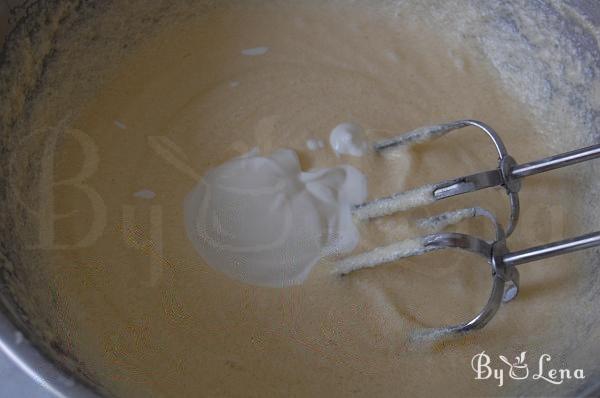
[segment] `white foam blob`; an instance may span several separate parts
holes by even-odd
[[[198,253],[208,265],[240,281],[261,286],[282,287],[301,283],[305,280],[313,266],[324,256],[349,252],[355,248],[359,239],[358,232],[352,220],[351,206],[364,202],[367,196],[366,179],[360,171],[350,165],[302,172],[296,152],[281,148],[267,157],[263,157],[254,152],[232,160],[209,171],[188,195],[184,201],[185,224],[188,236]]]
[[[253,48],[250,48],[242,50],[241,53],[246,56],[257,56],[266,54],[269,50],[269,48],[267,47],[257,47]]]
[[[156,195],[156,193],[150,190],[146,189],[142,190],[141,190],[135,193],[134,194],[135,197],[143,199],[149,199],[147,200],[153,199]]]
[[[343,123],[336,126],[332,131],[330,135],[330,144],[332,148],[338,155],[343,154],[354,156],[363,156],[368,151],[369,147],[368,140],[366,136],[365,131],[361,126],[353,123]]]
[[[309,139],[306,141],[306,145],[309,150],[314,151],[320,149],[324,147],[324,143],[322,140],[316,139]]]
[[[119,128],[120,129],[125,129],[127,128],[125,124],[122,122],[118,120],[115,120],[114,122],[115,126]]]

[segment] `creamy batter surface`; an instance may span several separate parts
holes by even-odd
[[[296,150],[303,170],[349,164],[367,176],[369,195],[373,198],[496,166],[496,156],[489,139],[470,128],[430,143],[377,155],[368,151],[361,156],[338,155],[326,144],[332,130],[342,122],[362,126],[369,140],[380,139],[423,126],[467,118],[483,120],[501,133],[512,155],[523,162],[552,154],[556,150],[540,131],[532,111],[509,92],[487,58],[466,41],[456,40],[415,11],[395,14],[395,8],[352,4],[263,2],[244,5],[215,5],[158,31],[133,50],[60,139],[54,162],[54,179],[67,181],[54,189],[56,211],[69,215],[55,221],[51,242],[62,249],[41,251],[51,264],[39,272],[56,297],[52,305],[61,309],[50,317],[55,329],[88,373],[102,382],[109,392],[122,397],[267,396],[379,397],[404,395],[435,396],[510,394],[515,384],[499,390],[494,382],[475,381],[470,358],[482,351],[513,357],[525,349],[533,355],[555,348],[569,359],[562,331],[565,311],[576,317],[579,312],[569,298],[577,282],[578,256],[545,261],[522,268],[522,296],[502,308],[486,329],[458,339],[421,344],[409,341],[411,331],[470,320],[485,304],[491,283],[489,267],[477,257],[453,252],[438,252],[340,277],[332,274],[334,257],[316,263],[302,284],[280,288],[255,286],[230,277],[205,264],[186,235],[183,200],[208,170],[258,147],[266,157],[279,147]],[[556,240],[575,230],[566,216],[577,204],[578,180],[562,178],[568,172],[529,179],[522,193],[523,218],[511,242],[514,249]],[[422,234],[414,221],[447,210],[476,205],[487,207],[505,221],[508,207],[503,191],[488,190],[390,217],[359,223],[360,241],[355,253]],[[485,221],[469,220],[454,229],[492,239],[493,233]],[[561,125],[555,124],[556,131],[545,129],[547,136],[558,135]],[[571,389],[573,381],[548,391]]]

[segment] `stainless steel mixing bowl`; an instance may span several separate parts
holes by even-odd
[[[6,160],[13,146],[14,138],[12,128],[22,115],[19,110],[14,112],[4,107],[4,113],[1,117],[0,142],[0,255],[0,350],[7,354],[20,367],[34,379],[57,396],[89,397],[104,393],[102,386],[86,373],[85,366],[57,341],[48,340],[47,334],[41,332],[40,314],[35,314],[20,305],[23,297],[31,293],[26,290],[14,289],[16,285],[27,287],[31,272],[21,255],[22,243],[14,239],[13,229],[27,218],[23,214],[15,213],[9,202],[7,175],[8,166]],[[2,46],[0,69],[15,68],[15,62],[23,62],[22,68],[31,68],[41,79],[44,75],[46,63],[57,56],[53,46],[60,39],[59,35],[87,33],[90,51],[94,51],[93,41],[109,40],[112,33],[103,31],[93,23],[96,14],[103,12],[102,7],[110,2],[8,0],[0,2],[0,42]],[[539,7],[559,16],[558,28],[563,30],[563,34],[579,46],[596,56],[596,69],[590,73],[600,73],[600,53],[597,37],[582,33],[587,31],[575,29],[578,20],[568,15],[561,15],[552,2],[539,0]],[[596,0],[564,0],[594,29],[600,28],[600,3]],[[587,376],[585,385],[573,394],[581,396],[600,396],[600,373]],[[28,87],[21,87],[27,95],[23,100],[23,112],[27,113],[27,106],[36,100],[35,82],[23,82]],[[36,159],[30,159],[21,166],[34,174]],[[600,127],[596,122],[596,129],[590,132],[596,142],[600,137]],[[152,24],[146,21],[139,26],[140,35]],[[591,110],[596,121],[600,120],[600,110]],[[70,27],[63,32],[55,27],[66,23]],[[164,3],[163,11],[168,11],[168,2]],[[0,84],[15,83],[0,79]],[[510,14],[497,17],[510,19]],[[77,9],[77,17],[70,16]]]

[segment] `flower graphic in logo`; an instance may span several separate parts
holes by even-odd
[[[515,357],[515,362],[511,363],[504,355],[499,355],[499,359],[509,366],[509,375],[512,379],[517,380],[523,380],[529,377],[529,372],[528,365],[525,363],[526,351],[522,351],[520,355]]]

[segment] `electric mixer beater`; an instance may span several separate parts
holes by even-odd
[[[459,334],[484,327],[494,316],[503,302],[508,302],[516,297],[519,289],[519,278],[518,265],[589,248],[600,246],[600,231],[515,252],[508,251],[507,238],[513,233],[519,220],[520,208],[518,195],[523,178],[600,157],[600,144],[594,145],[520,165],[509,155],[501,137],[489,126],[476,120],[463,120],[454,122],[420,128],[396,137],[376,142],[373,147],[377,153],[396,147],[413,145],[441,137],[453,131],[472,126],[484,132],[491,139],[499,156],[499,165],[495,169],[433,184],[381,198],[356,206],[353,211],[356,220],[367,220],[430,204],[446,198],[496,186],[502,186],[508,195],[510,206],[510,215],[506,232],[494,215],[485,209],[477,207],[452,211],[420,221],[420,226],[437,231],[432,234],[403,241],[343,259],[336,263],[335,272],[343,276],[359,269],[370,267],[442,249],[454,248],[478,254],[484,258],[491,267],[493,283],[489,299],[483,309],[472,319],[464,323],[430,330],[426,335],[438,337],[446,335]],[[496,235],[494,241],[487,241],[465,234],[439,232],[445,227],[473,217],[485,217],[495,225]]]

